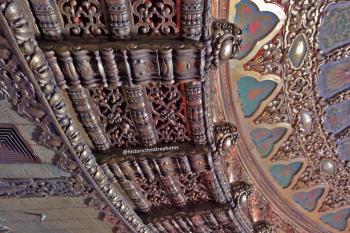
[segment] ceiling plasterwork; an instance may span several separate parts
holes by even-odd
[[[231,105],[224,108],[226,120],[237,121],[242,137],[238,147],[238,152],[244,165],[259,189],[276,208],[281,215],[286,216],[302,230],[309,232],[348,232],[350,212],[350,180],[349,160],[350,144],[349,116],[350,111],[349,82],[349,57],[350,53],[349,44],[349,18],[350,6],[348,1],[272,1],[243,0],[230,2],[230,20],[243,29],[242,51],[237,56],[238,60],[230,62],[229,74],[226,75],[227,81],[221,81],[222,102]],[[226,98],[225,93],[229,93],[230,99]]]

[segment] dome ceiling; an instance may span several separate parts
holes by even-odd
[[[40,142],[61,155],[56,165],[61,166],[84,184],[90,184],[96,196],[100,197],[108,210],[134,232],[272,232],[270,221],[278,232],[342,233],[350,231],[350,120],[347,116],[350,112],[350,2],[335,0],[306,1],[288,0],[161,0],[83,0],[32,0],[28,1],[0,0],[0,98],[7,98],[22,116],[26,116],[41,129]]]
[[[238,153],[248,173],[257,187],[273,206],[277,208],[278,212],[289,219],[302,230],[308,232],[349,232],[350,202],[350,170],[349,166],[350,144],[349,116],[350,110],[350,49],[349,45],[350,33],[350,1],[272,1],[243,0],[229,2],[229,20],[238,25],[243,30],[243,40],[242,47],[236,58],[221,69],[219,83],[221,91],[221,107],[218,111],[224,112],[225,119],[236,123],[241,134],[241,138],[238,147]]]

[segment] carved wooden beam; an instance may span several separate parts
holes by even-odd
[[[43,53],[37,44],[34,34],[17,2],[12,0],[0,1],[0,7],[1,11],[0,18],[1,31],[7,38],[20,62],[20,64],[30,81],[47,111],[51,116],[57,130],[72,155],[77,161],[84,173],[87,179],[91,182],[95,189],[108,204],[117,215],[122,216],[125,221],[134,231],[142,233],[150,231],[142,223],[138,217],[128,205],[113,185],[108,183],[108,179],[101,167],[96,164],[94,157],[90,150],[81,137],[72,118],[68,112],[53,76],[48,66]]]
[[[232,232],[239,228],[233,223],[233,213],[228,205],[220,205],[212,203],[204,203],[206,204],[194,205],[189,208],[185,208],[177,209],[154,213],[150,215],[145,216],[144,220],[148,225],[154,232],[200,232],[204,233],[209,232],[227,232],[225,231]]]

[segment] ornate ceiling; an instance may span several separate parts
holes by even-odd
[[[73,193],[83,193],[98,202],[97,206],[102,209],[124,229],[128,228],[132,232],[304,232],[350,232],[350,122],[347,116],[350,112],[350,2],[337,0],[304,1],[286,0],[176,0],[129,0],[80,1],[60,0],[32,0],[28,1],[0,0],[0,97],[10,100],[18,113],[30,120],[42,131],[38,141],[58,154],[53,163],[72,175],[69,182]],[[16,182],[2,179],[0,185],[10,183],[15,186]],[[17,153],[8,153],[9,160],[19,162],[12,157]],[[0,135],[5,143],[10,139],[5,135]],[[35,185],[40,186],[40,180],[34,179]],[[50,195],[50,188],[43,193]]]
[[[218,85],[221,90],[220,100],[221,104],[219,111],[224,112],[225,119],[236,123],[241,136],[238,146],[238,153],[246,170],[258,189],[277,210],[280,215],[285,217],[305,232],[349,232],[350,196],[349,140],[350,136],[348,115],[350,106],[349,95],[349,40],[350,36],[349,29],[350,1],[255,1],[229,1],[229,19],[236,23],[243,31],[243,41],[241,49],[234,60],[221,71]]]

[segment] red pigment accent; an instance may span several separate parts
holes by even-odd
[[[246,6],[242,9],[243,13],[250,14],[251,14],[251,9],[248,7]]]
[[[261,95],[265,90],[265,88],[261,87],[260,88],[254,89],[250,91],[249,91],[248,95],[248,99],[251,100],[253,100],[257,98],[257,96]]]
[[[264,150],[269,149],[270,145],[270,143],[268,141],[264,143],[260,146],[264,149]]]
[[[261,25],[259,21],[256,21],[252,22],[249,26],[249,31],[250,33],[254,33],[258,31],[260,29]]]
[[[78,16],[74,18],[74,23],[80,23],[80,17]]]

